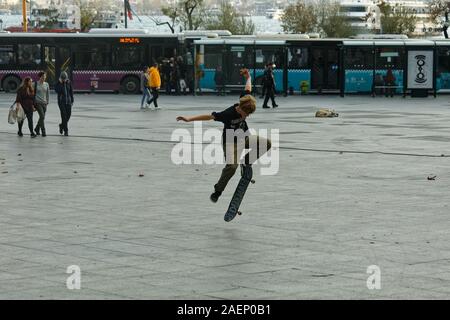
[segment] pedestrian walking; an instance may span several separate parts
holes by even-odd
[[[35,93],[32,85],[32,81],[31,77],[25,77],[22,82],[17,92],[16,99],[15,103],[17,104],[17,108],[21,107],[26,115],[27,120],[31,138],[35,138],[36,134],[34,133],[33,124],[33,112],[35,111],[34,106],[34,99]],[[18,136],[22,137],[23,135],[22,130],[24,119],[18,121]]]
[[[267,104],[270,97],[272,103],[272,107],[274,108],[278,107],[278,106],[275,101],[275,82],[273,72],[274,65],[270,62],[267,69],[266,76],[264,80],[266,88],[266,93],[263,105],[263,108],[270,108]]]
[[[35,84],[34,89],[35,93],[34,102],[34,106],[39,115],[39,119],[37,124],[35,130],[36,135],[40,135],[42,132],[42,137],[46,137],[45,121],[45,117],[49,100],[50,90],[49,85],[46,81],[46,73],[41,71],[38,75],[39,79]]]
[[[264,67],[264,70],[263,75],[261,81],[262,90],[261,93],[260,98],[264,98],[266,93],[266,91],[265,78],[267,77],[267,73],[268,65],[267,63]]]
[[[71,83],[66,72],[62,71],[60,75],[59,80],[55,87],[55,90],[58,96],[58,105],[60,110],[61,118],[61,122],[59,125],[59,130],[60,134],[65,134],[63,135],[68,136],[68,123],[70,119],[73,105],[74,101],[73,92],[73,88]]]
[[[143,93],[141,101],[141,105],[140,109],[144,109],[144,104],[147,100],[148,101],[151,95],[150,90],[150,80],[149,67],[145,67],[141,78],[142,88],[141,88]],[[148,105],[146,103],[145,107],[149,108],[148,107]]]
[[[151,67],[149,71],[150,77],[150,86],[152,97],[151,99],[146,102],[149,106],[153,101],[155,108],[158,108],[158,105],[157,100],[159,96],[159,91],[161,84],[161,79],[160,74],[158,70],[158,64],[154,63],[152,67]]]

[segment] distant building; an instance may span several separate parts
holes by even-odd
[[[32,5],[30,17],[31,26],[34,28],[38,28],[44,25],[48,28],[55,29],[62,29],[81,30],[81,15],[80,8],[71,0],[32,0],[31,6]],[[97,17],[90,27],[93,28],[118,28],[122,26],[123,22],[123,9],[121,0],[109,0],[111,5],[97,12]],[[81,0],[82,6],[90,3],[95,4],[99,0]]]
[[[62,29],[81,30],[81,19],[80,10],[78,6],[65,4],[67,5],[52,5],[49,7],[44,8],[33,5],[31,10],[30,21],[30,27],[36,29]]]
[[[347,16],[348,20],[355,29],[360,33],[364,33],[370,31],[377,33],[381,32],[380,11],[377,5],[376,5],[378,1],[370,0],[343,0],[340,4],[342,12]],[[429,11],[429,3],[425,1],[413,0],[403,1],[405,0],[386,0],[386,3],[394,8],[397,6],[404,8],[410,13],[415,15],[417,19],[416,26],[413,35],[417,36],[432,35],[438,34],[442,31],[441,27],[431,21]]]
[[[0,0],[0,6],[10,6],[19,4],[19,0]]]

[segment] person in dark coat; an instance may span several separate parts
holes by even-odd
[[[186,79],[187,74],[186,65],[184,62],[182,57],[180,55],[177,60],[177,65],[179,69],[180,75],[179,81],[180,91],[182,91],[185,96],[187,93],[187,77]]]
[[[172,90],[171,78],[172,72],[173,67],[171,66],[169,61],[165,60],[164,62],[163,60],[162,71],[163,81],[166,95],[167,94],[170,95]]]
[[[221,66],[217,66],[216,72],[215,73],[214,80],[216,85],[216,89],[217,95],[225,95],[225,90],[224,86],[225,86],[224,74]]]
[[[267,76],[268,64],[266,64],[264,68],[263,77],[262,75],[261,83],[262,89],[260,98],[264,98],[266,93],[266,89],[265,80]]]
[[[272,107],[274,108],[278,107],[278,106],[275,101],[275,82],[273,72],[273,64],[269,63],[264,81],[266,90],[266,93],[263,105],[263,108],[270,108],[267,104],[270,97],[272,103]]]
[[[35,94],[34,89],[32,85],[32,79],[29,77],[25,77],[17,92],[16,101],[15,101],[18,106],[22,107],[27,119],[31,137],[32,138],[36,137],[36,134],[34,133],[33,122],[34,102],[34,98]],[[23,135],[22,130],[24,119],[18,121],[18,134],[21,138]]]
[[[389,68],[386,75],[385,80],[386,92],[385,96],[387,97],[390,95],[392,98],[394,95],[395,88],[394,90],[395,85],[395,81],[396,79],[393,73],[391,68]]]
[[[58,105],[60,110],[61,116],[61,123],[59,124],[59,128],[60,134],[65,134],[63,135],[68,136],[68,123],[70,119],[73,105],[74,101],[73,92],[73,88],[71,83],[66,72],[61,72],[59,80],[55,87],[55,90],[58,96]]]
[[[172,88],[176,89],[175,90],[175,94],[177,95],[180,95],[180,81],[181,73],[180,68],[175,60],[172,57],[171,61],[171,65],[172,69],[171,78]]]

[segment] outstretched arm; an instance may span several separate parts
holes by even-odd
[[[246,81],[245,90],[247,93],[251,93],[252,92],[252,88],[251,77],[247,72]]]
[[[189,117],[179,116],[175,119],[178,121],[190,122],[195,121],[205,121],[214,120],[214,116],[209,114],[205,115],[200,115]]]
[[[244,89],[246,93],[250,93],[252,92],[252,88],[251,77],[248,69],[244,68],[240,70],[241,75],[243,75],[246,79],[245,89]]]

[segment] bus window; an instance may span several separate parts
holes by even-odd
[[[377,48],[376,63],[376,69],[387,69],[389,68],[394,69],[403,69],[404,60],[405,60],[404,48],[400,47],[383,47],[381,48]]]
[[[381,75],[376,75],[374,83],[374,76],[373,72],[374,62],[373,49],[368,46],[364,47],[345,47],[343,56],[344,60],[345,84],[345,93],[356,92],[362,92],[367,93],[373,90],[373,85],[378,86],[384,85],[381,78],[381,83],[379,79]]]
[[[176,48],[172,47],[165,47],[164,50],[164,58],[169,58],[176,57]]]
[[[284,67],[283,50],[282,48],[272,47],[257,47],[255,52],[256,54],[256,63],[255,68],[258,69],[264,69],[265,65],[270,62],[274,63],[275,64],[277,69],[281,69]]]
[[[149,64],[149,65],[156,62],[158,63],[162,63],[163,57],[162,48],[157,46],[151,46],[150,49],[150,60],[152,60],[145,63]]]
[[[450,89],[450,47],[440,47],[442,48],[438,48],[438,52],[437,53],[438,55],[437,60],[437,88],[438,90],[445,89]]]
[[[41,63],[41,46],[38,44],[19,44],[18,47],[18,62],[19,66],[27,68],[38,68]]]
[[[222,46],[207,46],[205,47],[204,58],[204,65],[206,69],[215,69],[219,66],[223,66],[222,57],[223,57]]]
[[[110,52],[108,46],[104,45],[94,47],[88,46],[80,46],[75,53],[75,69],[82,69],[93,70],[95,69],[99,70],[110,69],[110,63],[109,58]]]
[[[0,46],[0,68],[4,66],[11,65],[15,64],[15,58],[13,45],[4,45]]]
[[[373,57],[372,48],[368,47],[367,48],[361,47],[350,47],[345,49],[344,62],[345,60],[345,69],[360,70],[369,70],[373,69]]]
[[[288,68],[291,69],[308,69],[308,50],[307,48],[295,47],[290,47],[288,53]]]
[[[135,69],[140,70],[144,61],[143,49],[141,47],[133,46],[126,47],[118,46],[113,49],[113,67],[119,69]]]

